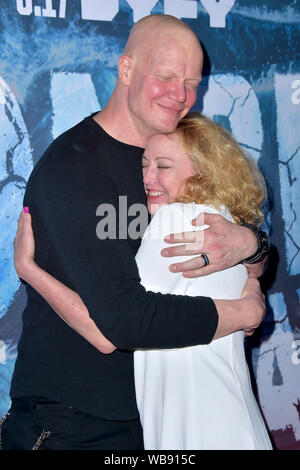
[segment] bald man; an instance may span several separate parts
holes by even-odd
[[[67,325],[32,287],[27,287],[28,303],[23,314],[23,328],[11,387],[12,407],[2,423],[2,444],[4,449],[143,449],[143,439],[135,398],[132,351],[137,348],[169,348],[209,343],[213,339],[241,329],[250,330],[258,326],[264,315],[262,298],[257,286],[250,283],[243,299],[236,301],[214,301],[210,298],[177,296],[148,292],[141,286],[135,258],[141,240],[131,237],[99,239],[96,235],[96,211],[100,204],[109,204],[115,208],[119,220],[119,197],[126,195],[128,207],[146,202],[142,179],[141,158],[147,139],[154,134],[172,131],[195,103],[198,84],[201,80],[203,54],[197,37],[182,21],[169,16],[153,15],[140,20],[133,28],[124,52],[119,61],[117,84],[106,107],[99,113],[89,117],[54,141],[37,164],[28,182],[24,203],[30,207],[36,243],[36,263],[77,293],[85,304],[90,317],[72,319],[72,305]],[[250,230],[218,219],[203,249],[209,255],[210,265],[203,269],[203,259],[198,256],[191,264],[177,265],[177,271],[195,267],[195,274],[231,266],[252,255],[257,249],[256,239]],[[117,350],[110,354],[102,354],[93,345],[99,328]],[[187,252],[179,247],[172,247],[179,252],[183,255]],[[134,218],[128,215],[128,226]]]

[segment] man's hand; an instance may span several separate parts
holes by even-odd
[[[31,222],[31,217],[29,213],[25,213],[22,211],[19,217],[18,222],[18,227],[15,239],[14,240],[14,262],[16,271],[20,278],[26,280],[26,273],[29,268],[33,265],[35,265],[34,261],[35,249],[35,244]]]
[[[176,245],[162,250],[161,255],[168,257],[176,256],[199,255],[185,262],[175,264],[170,266],[170,271],[175,272],[183,272],[183,276],[191,278],[202,276],[231,267],[239,263],[257,251],[257,241],[255,236],[251,230],[229,221],[220,215],[216,214],[201,213],[192,223],[197,226],[208,225],[210,227],[202,231],[185,232],[180,234],[173,234],[165,238],[165,242]],[[210,264],[206,266],[201,254],[206,254]],[[188,243],[185,245],[178,245],[178,243]]]

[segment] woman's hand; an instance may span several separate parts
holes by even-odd
[[[31,216],[29,213],[28,208],[24,208],[19,217],[18,222],[18,227],[15,239],[14,240],[14,262],[16,271],[20,278],[24,279],[26,282],[26,274],[35,264],[34,260],[35,250],[35,242],[31,222]]]
[[[246,336],[251,336],[263,320],[266,312],[265,299],[260,287],[259,282],[254,274],[250,274],[242,292],[240,299],[232,300],[213,299],[219,315],[217,328],[213,340],[227,335],[237,331],[244,330]]]
[[[265,296],[261,290],[259,281],[254,273],[249,273],[249,276],[241,295],[241,299],[243,299],[250,304],[246,308],[247,316],[249,320],[249,326],[247,325],[244,329],[246,336],[252,335],[256,329],[264,319],[266,311]]]
[[[18,228],[14,242],[14,261],[16,270],[20,278],[25,281],[42,296],[54,311],[70,326],[100,351],[105,354],[111,354],[116,348],[102,333],[98,328],[92,318],[90,318],[89,312],[78,294],[63,284],[41,268],[34,262],[35,248],[35,242],[31,222],[31,217],[27,207],[20,215],[18,222]]]

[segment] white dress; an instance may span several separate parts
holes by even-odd
[[[272,448],[263,420],[251,388],[250,378],[244,351],[244,333],[241,331],[213,341],[211,344],[168,350],[139,350],[134,353],[134,366],[137,403],[143,428],[145,449],[172,449],[181,450],[234,449],[238,450],[255,449],[264,450]],[[136,258],[142,282],[146,289],[157,292],[211,297],[215,299],[234,299],[239,297],[247,279],[247,269],[241,264],[232,268],[200,278],[192,279],[184,279],[180,273],[176,274],[169,272],[168,265],[176,262],[178,258],[163,258],[160,254],[161,249],[167,245],[163,242],[164,235],[195,229],[191,224],[192,219],[201,212],[219,213],[214,209],[204,205],[175,203],[163,207],[156,213],[145,233]],[[225,208],[220,214],[233,221],[229,213]],[[181,256],[177,261],[184,261]]]

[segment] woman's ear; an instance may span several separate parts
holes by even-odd
[[[127,86],[130,84],[131,74],[133,67],[133,62],[132,58],[124,54],[120,57],[118,65],[118,70],[119,78],[122,83]]]

